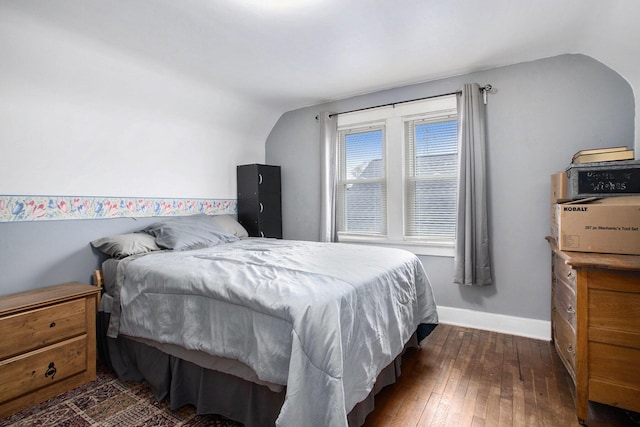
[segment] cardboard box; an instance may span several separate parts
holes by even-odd
[[[551,186],[550,190],[551,198],[550,204],[551,208],[551,224],[553,230],[553,225],[554,221],[553,217],[555,216],[555,209],[554,205],[557,203],[563,202],[568,200],[568,190],[567,185],[568,181],[566,172],[559,172],[551,175]]]
[[[566,172],[559,172],[551,175],[551,204],[552,206],[560,201],[564,201],[568,199],[568,192],[567,183],[568,181]]]
[[[556,239],[559,249],[566,251],[610,253],[640,255],[640,196],[622,196],[599,199],[587,199],[571,202],[555,204],[555,214],[552,226],[552,236]]]

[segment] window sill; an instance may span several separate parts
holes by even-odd
[[[448,257],[454,257],[454,248],[453,244],[443,243],[414,242],[408,241],[396,241],[377,237],[340,235],[338,241],[342,243],[372,245],[403,249],[418,255]]]

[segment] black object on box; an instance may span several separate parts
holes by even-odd
[[[603,162],[580,164],[572,164],[566,170],[568,182],[568,197],[571,199],[576,199],[584,197],[605,197],[635,195],[640,195],[640,160],[632,160],[630,161],[623,161]]]

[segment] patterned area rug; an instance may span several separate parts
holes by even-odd
[[[22,411],[10,417],[0,420],[0,427],[16,426],[94,427],[113,426],[128,427],[151,426],[196,426],[239,427],[243,425],[218,416],[212,415],[195,415],[195,407],[187,406],[175,411],[170,410],[168,401],[158,402],[144,383],[136,382],[124,382],[117,379],[115,375],[103,365],[98,364],[96,381],[90,383]]]

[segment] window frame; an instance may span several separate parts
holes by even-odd
[[[338,241],[343,242],[369,244],[377,244],[405,249],[420,255],[454,256],[455,239],[431,239],[405,235],[407,190],[407,182],[405,152],[406,148],[405,133],[405,122],[414,120],[448,118],[458,118],[456,94],[362,110],[338,115],[338,133],[347,130],[363,129],[384,123],[384,167],[386,183],[386,219],[387,223],[385,235],[376,235],[338,231]],[[338,150],[337,156],[345,155]],[[337,207],[341,203],[338,196]],[[343,171],[337,171],[339,176]]]

